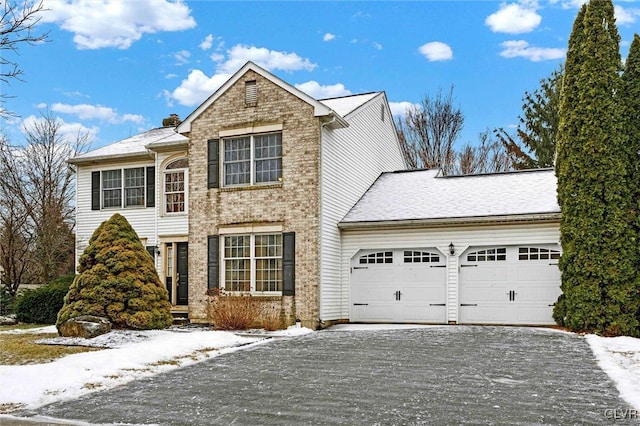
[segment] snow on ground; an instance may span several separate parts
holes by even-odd
[[[88,346],[106,348],[102,350],[69,355],[49,363],[29,365],[0,365],[0,412],[24,408],[31,409],[57,401],[74,399],[91,392],[112,388],[134,380],[193,364],[215,356],[237,350],[241,347],[265,343],[268,337],[283,337],[300,335],[313,332],[309,329],[292,327],[282,331],[239,336],[233,333],[200,328],[186,327],[144,331],[118,330],[90,339],[57,337],[52,339],[43,339],[43,343]],[[4,331],[0,333],[57,333],[55,326],[30,329]]]
[[[621,397],[635,409],[640,411],[640,339],[625,336],[617,337],[602,337],[594,335],[587,335],[586,338],[597,360],[599,365],[615,383]]]

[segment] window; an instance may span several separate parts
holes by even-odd
[[[186,193],[185,189],[187,185],[186,180],[186,170],[188,167],[188,159],[179,159],[170,163],[165,167],[164,178],[164,185],[165,213],[184,213],[186,209]]]
[[[269,293],[282,292],[282,234],[252,234],[250,235],[230,235],[224,237],[223,257],[224,261],[224,284],[225,290],[258,293]]]
[[[282,176],[282,132],[230,138],[223,139],[224,158],[224,186],[261,184],[280,181]]]
[[[379,252],[361,256],[359,259],[359,264],[380,264],[384,263],[386,264],[393,263],[393,251],[386,251],[384,252]]]
[[[547,249],[548,248],[525,247],[519,247],[519,260],[543,260],[558,259],[560,258],[560,254],[559,250]]]
[[[103,208],[120,207],[122,206],[121,189],[121,170],[109,170],[102,172],[102,186]]]
[[[495,248],[477,251],[467,254],[467,261],[472,262],[497,261],[506,261],[506,248]]]
[[[153,207],[153,183],[154,167],[138,167],[136,168],[107,170],[100,172],[92,172],[92,209],[96,210],[101,208],[144,207],[146,202],[148,207]]]
[[[404,251],[404,263],[420,263],[433,262],[437,263],[440,262],[440,257],[438,254],[430,252],[412,251]]]
[[[125,207],[144,206],[145,196],[145,179],[144,168],[140,166],[140,168],[124,169],[124,183],[125,203]]]

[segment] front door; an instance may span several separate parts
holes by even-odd
[[[177,284],[176,288],[177,296],[177,305],[188,305],[188,243],[184,242],[177,243],[176,276]]]

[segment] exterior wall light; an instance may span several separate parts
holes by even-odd
[[[453,243],[451,242],[448,247],[449,247],[449,251],[451,255],[455,254],[455,247]]]

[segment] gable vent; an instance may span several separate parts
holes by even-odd
[[[245,82],[245,102],[247,106],[253,106],[257,105],[258,97],[256,80]]]

